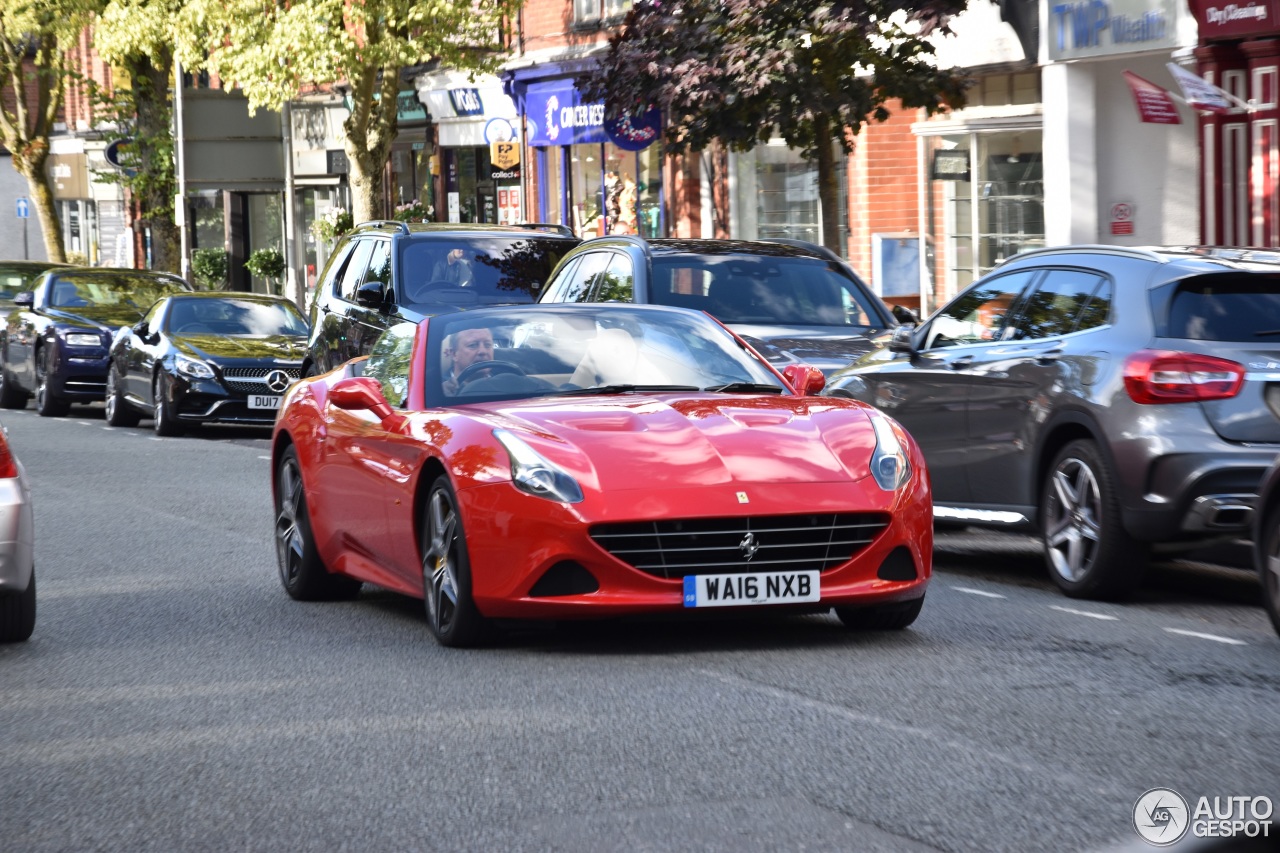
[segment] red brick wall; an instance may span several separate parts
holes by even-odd
[[[917,137],[911,132],[911,125],[923,118],[921,111],[896,108],[891,104],[892,114],[886,122],[865,125],[855,139],[855,150],[849,165],[850,240],[849,261],[870,283],[872,275],[872,235],[878,233],[919,233],[919,222]],[[895,302],[914,306],[910,300],[895,298]]]

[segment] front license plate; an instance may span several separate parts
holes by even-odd
[[[258,409],[278,409],[281,398],[280,396],[259,395],[250,395],[248,399],[248,404],[249,408]]]
[[[684,607],[735,606],[816,602],[820,600],[819,570],[808,571],[686,576],[684,580]]]

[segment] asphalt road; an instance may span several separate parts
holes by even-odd
[[[1070,601],[1051,588],[1029,539],[964,532],[940,537],[934,580],[920,621],[903,633],[857,635],[845,632],[833,617],[778,617],[707,621],[659,620],[518,629],[484,650],[445,650],[432,641],[417,602],[368,587],[355,603],[299,604],[285,597],[275,576],[266,438],[262,431],[216,430],[181,439],[157,439],[146,429],[108,429],[97,406],[52,421],[28,411],[1,414],[35,490],[40,615],[31,641],[0,648],[0,851],[436,850],[695,851],[1142,850],[1132,824],[1135,801],[1150,788],[1169,787],[1187,797],[1280,796],[1280,646],[1235,548],[1156,567],[1138,600],[1122,605]]]

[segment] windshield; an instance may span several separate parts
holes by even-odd
[[[870,294],[836,264],[817,258],[743,254],[681,254],[656,257],[652,261],[651,302],[704,310],[728,324],[846,327],[881,327],[885,323]]]
[[[560,257],[576,244],[569,241],[535,237],[491,237],[450,235],[446,238],[402,240],[400,263],[402,292],[397,294],[399,304],[433,307],[425,313],[437,313],[440,306],[474,307],[533,302]]]
[[[714,390],[729,393],[785,393],[784,384],[719,325],[700,314],[632,306],[592,304],[549,308],[456,313],[431,319],[426,395],[429,405],[446,405],[487,400],[638,392],[647,393]]]
[[[180,335],[210,334],[228,336],[249,336],[256,337],[285,336],[302,337],[308,334],[307,322],[293,304],[286,302],[264,302],[253,300],[230,298],[181,298],[173,300],[167,323],[167,331]]]
[[[90,273],[71,276],[60,276],[52,280],[48,303],[50,307],[71,309],[129,307],[141,313],[161,298],[188,289],[181,280],[154,276],[132,275],[127,273],[95,274]]]

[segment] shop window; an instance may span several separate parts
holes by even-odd
[[[619,20],[631,6],[631,0],[574,0],[574,23],[578,25],[599,23]]]

